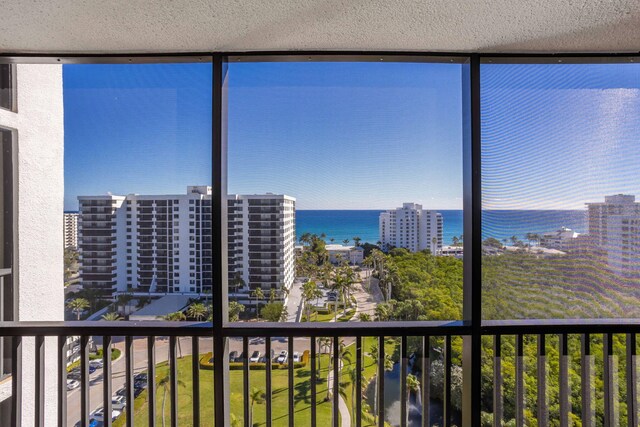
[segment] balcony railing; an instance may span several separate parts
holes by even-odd
[[[252,409],[252,371],[261,363],[248,360],[258,341],[268,356],[260,366],[265,372],[264,390],[266,426],[275,422],[273,401],[276,394],[286,393],[288,425],[371,425],[385,426],[388,404],[385,392],[386,361],[392,351],[399,374],[399,391],[394,398],[400,407],[393,425],[482,425],[469,407],[471,401],[454,397],[461,390],[454,377],[461,372],[463,395],[472,378],[471,371],[490,373],[490,396],[471,396],[492,402],[491,426],[503,426],[505,401],[514,402],[515,410],[509,418],[522,427],[533,417],[541,425],[570,426],[578,418],[584,426],[623,426],[638,426],[638,412],[636,334],[640,332],[640,320],[629,320],[484,322],[479,331],[464,322],[270,323],[230,324],[216,330],[240,355],[234,365],[241,372],[242,413],[233,414],[247,425]],[[137,389],[134,366],[147,373],[145,417],[149,426],[157,426],[158,408],[156,402],[159,381],[169,382],[168,399],[171,426],[177,426],[179,414],[180,377],[187,373],[178,370],[180,342],[186,337],[191,346],[180,350],[195,356],[190,361],[190,425],[212,424],[212,419],[203,419],[205,405],[228,414],[229,388],[228,344],[223,357],[202,356],[213,351],[214,330],[210,323],[174,322],[4,322],[1,334],[11,338],[12,366],[13,425],[20,425],[24,369],[35,369],[35,425],[43,425],[45,410],[45,382],[52,381],[58,385],[58,425],[66,426],[71,409],[67,404],[67,336],[80,336],[80,399],[78,417],[82,425],[89,425],[92,409],[100,406],[111,414],[114,376],[110,355],[117,337],[123,337],[124,373],[125,417],[134,412]],[[91,383],[89,353],[90,336],[99,338],[103,349],[102,398],[100,402],[90,401]],[[470,359],[454,350],[461,340],[470,341],[474,333],[490,343],[492,354]],[[45,372],[45,337],[57,337],[58,368],[55,376]],[[296,351],[308,351],[308,380],[301,380],[295,372],[299,367],[291,356]],[[345,383],[356,390],[349,413],[339,406]],[[318,413],[317,408],[326,399],[319,391],[320,377],[327,380],[325,387],[331,409],[329,415]],[[275,368],[286,369],[287,387],[274,390],[273,379]],[[202,380],[212,381],[223,394],[201,395]],[[308,420],[296,413],[295,403],[302,398],[309,404]],[[280,367],[271,355],[275,348],[288,351],[289,356]],[[580,365],[579,388],[569,374],[571,360]],[[552,382],[559,401],[558,410],[551,411],[548,402]],[[21,366],[22,352],[34,352],[35,367]],[[156,370],[157,364],[167,361],[169,376],[158,379]],[[417,375],[421,386],[417,389],[407,384],[409,369]],[[345,343],[352,355],[349,377],[341,343]],[[602,355],[594,354],[590,343],[594,337],[602,340]],[[369,386],[375,398],[367,398],[362,390],[372,375],[376,378]],[[322,353],[322,359],[331,360],[331,368],[322,370],[316,365]],[[624,344],[625,354],[615,354],[613,338]],[[35,348],[24,348],[23,337],[35,337]],[[200,375],[210,357],[213,376]],[[528,350],[534,344],[536,348],[534,360],[527,360]],[[146,351],[134,351],[134,342],[146,345]],[[377,355],[364,344],[377,343]],[[551,364],[557,365],[557,377],[551,378]],[[596,360],[600,361],[600,377],[596,378]],[[156,343],[156,337],[168,337],[168,342]],[[535,383],[525,380],[525,374],[535,376]],[[442,384],[441,392],[435,392],[434,383]],[[625,371],[617,371],[621,360]],[[536,400],[525,399],[534,392]],[[602,405],[596,418],[596,404]],[[369,400],[369,409],[365,410],[365,399]],[[627,411],[620,411],[623,401]],[[108,418],[103,425],[112,425]]]

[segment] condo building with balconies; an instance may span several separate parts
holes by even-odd
[[[82,284],[85,288],[100,289],[108,296],[115,292],[144,292],[152,294],[180,293],[187,294],[199,294],[210,293],[212,289],[211,204],[211,186],[189,186],[186,194],[174,195],[80,196],[80,256]],[[280,195],[231,195],[228,199],[229,248],[228,267],[230,282],[235,291],[248,291],[259,286],[262,290],[288,288],[294,281],[295,199]],[[238,286],[238,278],[242,279],[243,286]]]
[[[65,249],[73,249],[77,248],[78,240],[78,220],[79,214],[74,212],[64,212],[64,245]]]
[[[607,263],[610,269],[617,274],[629,277],[640,277],[640,203],[636,202],[634,195],[616,194],[618,195],[605,196],[605,201],[597,203],[587,203],[588,231],[592,244],[605,253]]]
[[[379,235],[382,248],[386,250],[393,248],[405,248],[412,252],[421,251],[427,249],[433,254],[441,254],[443,242],[443,219],[441,214],[435,211],[423,209],[422,205],[413,203],[403,203],[403,207],[382,212],[379,217]]]

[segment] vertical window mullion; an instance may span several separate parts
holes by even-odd
[[[227,209],[226,205],[227,181],[226,96],[226,83],[227,57],[219,54],[213,55],[212,138],[213,143],[212,152],[212,226],[212,283],[217,285],[212,287],[213,326],[212,330],[214,341],[213,349],[214,367],[214,380],[215,426],[227,426],[229,422],[229,398],[228,339],[224,334],[224,326],[228,320],[227,299],[228,295],[227,258]]]

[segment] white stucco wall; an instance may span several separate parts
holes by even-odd
[[[0,126],[15,130],[14,150],[17,150],[17,164],[14,171],[17,177],[17,233],[14,237],[16,252],[14,270],[14,279],[17,284],[17,320],[22,321],[64,320],[63,259],[63,241],[60,236],[63,223],[63,159],[64,137],[62,77],[62,65],[17,65],[17,113],[0,110]],[[34,338],[25,338],[23,342],[23,377],[22,400],[23,426],[33,426],[34,384],[33,369],[34,363],[33,350]],[[56,348],[54,339],[46,339],[45,413],[46,425],[55,425],[57,409],[56,358]]]

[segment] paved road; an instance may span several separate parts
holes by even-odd
[[[338,395],[338,404],[339,412],[341,420],[341,427],[351,427],[351,418],[349,410],[344,399],[341,395]],[[331,398],[334,398],[332,391],[333,389],[333,369],[329,371],[327,379],[327,386],[330,391]],[[339,369],[342,370],[342,361],[340,361]]]

